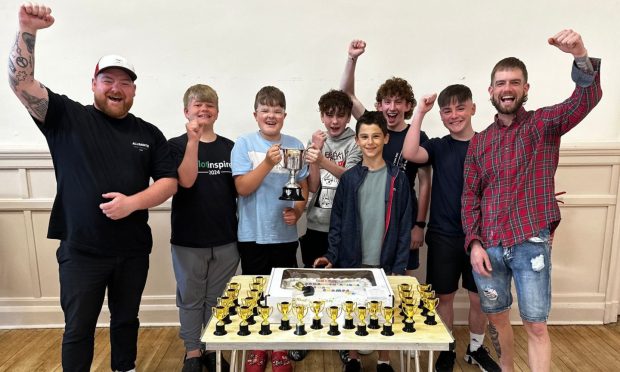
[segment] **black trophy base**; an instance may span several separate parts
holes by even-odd
[[[246,320],[249,325],[253,325],[256,324],[256,321],[253,316],[251,316]]]
[[[428,309],[424,308],[423,307],[421,314],[423,316],[427,316],[428,314]]]
[[[336,336],[341,334],[341,333],[338,328],[338,324],[332,325],[330,323],[329,329],[330,330],[326,333],[331,336]]]
[[[240,328],[238,332],[236,333],[240,336],[247,336],[251,334],[251,333],[248,328],[248,325],[240,325]]]
[[[405,325],[402,330],[407,333],[412,333],[416,332],[416,329],[414,327],[414,323],[405,322]]]
[[[435,315],[428,315],[424,323],[428,325],[436,325],[437,323],[435,319]]]
[[[279,200],[299,201],[303,201],[305,200],[301,194],[301,188],[287,187],[283,187],[282,195],[279,198]]]
[[[225,315],[227,316],[223,318],[223,322],[226,324],[231,324],[232,322],[232,320],[230,318],[230,314],[227,314],[229,315]]]
[[[387,336],[393,336],[394,334],[394,332],[392,330],[392,325],[385,325],[384,323],[383,328],[383,329],[381,332],[382,335]]]
[[[227,334],[227,332],[225,329],[225,325],[216,325],[216,328],[214,332],[214,335],[218,336],[222,336]]]
[[[353,323],[353,319],[352,318],[350,319],[345,319],[345,323],[343,327],[345,329],[355,329],[355,327]]]
[[[308,333],[305,330],[304,324],[298,324],[296,325],[296,329],[294,332],[295,335],[302,336]]]
[[[237,315],[237,312],[235,306],[230,306],[229,309],[229,315]]]
[[[371,329],[379,329],[381,328],[379,324],[379,319],[373,319],[371,318],[369,322],[368,328]]]
[[[323,325],[321,323],[321,319],[313,319],[312,322],[312,324],[310,328],[313,329],[317,330],[318,329],[322,329],[323,327]]]
[[[279,327],[280,330],[289,330],[293,328],[290,325],[290,320],[281,320],[281,323]]]
[[[366,325],[358,325],[355,334],[359,336],[366,336],[369,334],[366,328]]]
[[[270,329],[270,325],[268,324],[261,324],[261,328],[259,332],[259,334],[264,335],[268,335],[272,333],[272,332]]]

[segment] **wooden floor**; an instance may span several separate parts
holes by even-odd
[[[550,331],[553,345],[552,364],[552,371],[620,371],[620,323],[601,326],[551,326]],[[62,329],[36,329],[34,330],[0,330],[0,371],[60,371],[60,342],[62,335]],[[139,336],[139,350],[137,364],[139,372],[158,371],[180,371],[182,366],[183,346],[178,337],[178,327],[142,327]],[[319,371],[336,372],[341,371],[341,364],[336,351],[311,351],[303,361],[296,363],[295,372],[315,372]],[[110,371],[109,331],[105,327],[96,331],[96,347],[92,367],[92,371]],[[454,371],[479,371],[466,363],[462,359],[469,335],[466,327],[460,326],[455,329],[455,336],[457,340],[457,364]],[[526,336],[522,327],[515,327],[516,353],[516,371],[527,371],[527,349]],[[374,371],[373,367],[376,362],[376,353],[364,356],[362,361],[366,371]],[[398,372],[399,363],[397,353],[392,354],[392,364]],[[422,352],[421,362],[425,371],[427,354]],[[266,370],[270,372],[270,362]]]

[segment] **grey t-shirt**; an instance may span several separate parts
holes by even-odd
[[[379,265],[381,249],[385,227],[385,193],[387,174],[387,167],[385,166],[377,170],[369,170],[360,188],[358,198],[361,224],[362,246],[362,263],[365,265]]]

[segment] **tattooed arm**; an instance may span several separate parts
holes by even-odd
[[[54,19],[51,15],[51,9],[43,5],[33,5],[28,3],[21,6],[19,12],[19,29],[13,46],[9,56],[8,65],[9,85],[16,95],[32,116],[42,122],[44,121],[47,111],[49,99],[47,89],[34,78],[34,49],[37,30],[46,28],[50,26],[54,23]]]

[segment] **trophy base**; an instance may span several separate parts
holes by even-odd
[[[369,334],[367,330],[365,325],[358,325],[355,334],[359,336],[366,336]]]
[[[345,319],[345,323],[343,327],[345,329],[355,329],[355,327],[353,323],[353,319],[352,318],[350,319]]]
[[[323,327],[321,323],[321,319],[313,319],[312,322],[312,324],[310,328],[315,330],[320,329],[324,328]]]
[[[384,324],[383,329],[381,332],[382,335],[387,336],[393,336],[394,334],[394,332],[392,330],[392,325],[385,325]]]
[[[216,336],[223,336],[227,334],[227,332],[225,329],[225,325],[216,325],[216,328],[213,334]]]
[[[336,325],[330,325],[329,327],[329,331],[326,333],[331,336],[336,336],[341,334],[341,333],[338,328],[338,324],[334,324]]]
[[[414,323],[405,322],[405,325],[402,330],[407,333],[412,333],[416,332],[416,329],[414,327]]]
[[[237,331],[237,335],[242,336],[247,336],[251,334],[251,333],[248,328],[248,325],[240,325],[240,328],[238,332]]]
[[[237,315],[237,312],[235,306],[230,306],[229,309],[229,315]]]
[[[424,308],[423,309],[421,313],[422,316],[427,316],[428,314],[428,309]]]
[[[293,328],[290,325],[290,320],[281,320],[281,323],[279,327],[280,330],[289,330]]]
[[[379,324],[379,320],[377,319],[372,319],[371,317],[368,327],[370,329],[379,329],[381,328]]]
[[[279,198],[279,200],[296,201],[303,201],[305,200],[301,194],[301,190],[300,188],[292,187],[288,187],[284,186],[282,194]]]
[[[253,325],[256,324],[256,320],[254,319],[253,315],[251,316],[246,320],[249,325]]]
[[[304,324],[298,324],[296,325],[296,329],[294,332],[295,335],[302,336],[308,333],[305,330]]]
[[[272,333],[272,332],[270,329],[270,325],[268,324],[261,324],[261,328],[259,332],[259,334],[264,335],[268,335]]]
[[[436,325],[437,323],[435,319],[435,315],[428,315],[424,323],[428,325]]]
[[[227,324],[231,324],[232,322],[232,320],[230,318],[230,314],[227,314],[225,318],[223,320],[224,323]]]

